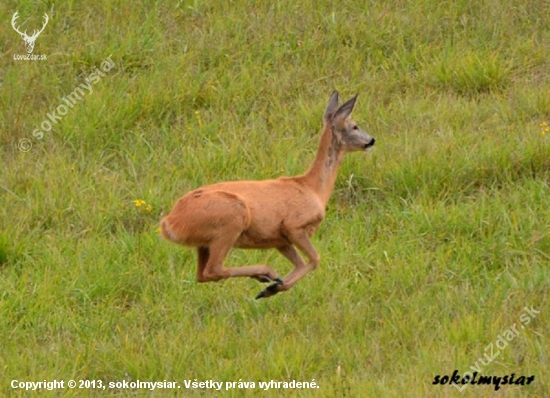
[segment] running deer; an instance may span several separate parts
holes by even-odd
[[[338,108],[338,92],[334,91],[324,114],[324,127],[315,159],[307,172],[300,176],[258,181],[234,181],[205,186],[190,192],[178,200],[170,214],[161,220],[161,233],[167,240],[183,245],[197,248],[198,255],[197,282],[216,281],[233,277],[252,277],[261,282],[275,282],[259,293],[255,299],[265,298],[290,289],[306,274],[318,266],[320,257],[310,240],[324,218],[326,205],[333,190],[339,167],[347,152],[366,150],[376,142],[349,117],[354,107],[357,95]],[[232,247],[262,249],[275,248],[294,265],[294,269],[282,280],[273,269],[263,264],[228,268],[224,267],[224,260]],[[308,258],[308,264],[302,259],[296,248]]]

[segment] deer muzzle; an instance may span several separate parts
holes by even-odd
[[[373,138],[366,144],[365,145],[364,149],[366,150],[371,147],[374,146],[375,142],[375,139]]]

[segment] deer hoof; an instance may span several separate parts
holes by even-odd
[[[274,281],[278,283],[279,284],[283,284],[283,283],[282,279],[278,277],[274,279],[272,279],[267,275],[254,275],[256,276],[252,276],[252,278],[257,279],[259,282],[264,283],[268,283]]]
[[[278,293],[279,292],[278,288],[281,284],[277,282],[269,286],[261,292],[255,297],[256,299],[265,298],[272,296]]]

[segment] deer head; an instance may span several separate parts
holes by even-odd
[[[46,13],[44,17],[45,20],[41,29],[39,30],[34,30],[33,34],[29,37],[26,33],[26,29],[24,32],[19,31],[15,24],[15,22],[18,17],[18,11],[13,15],[12,22],[12,26],[15,31],[21,35],[25,43],[26,50],[28,54],[32,53],[34,48],[35,42],[40,33],[43,31],[48,22],[49,18]]]

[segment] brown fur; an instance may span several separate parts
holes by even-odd
[[[169,215],[161,221],[161,232],[165,238],[181,245],[197,247],[198,253],[197,281],[202,282],[213,281],[239,276],[253,277],[263,282],[273,280],[279,281],[260,293],[258,297],[267,297],[290,288],[309,271],[317,267],[320,259],[310,240],[324,218],[325,208],[334,186],[338,169],[346,152],[363,150],[374,144],[374,140],[358,127],[349,117],[357,96],[338,108],[338,92],[333,92],[324,116],[324,127],[316,157],[310,168],[305,174],[295,177],[283,177],[273,180],[224,182],[199,188],[180,198]],[[222,264],[231,247],[264,249],[275,248],[294,264],[295,268],[281,282],[276,272],[266,265],[255,265],[232,268],[227,268]],[[310,261],[306,264],[294,247],[299,249]]]

